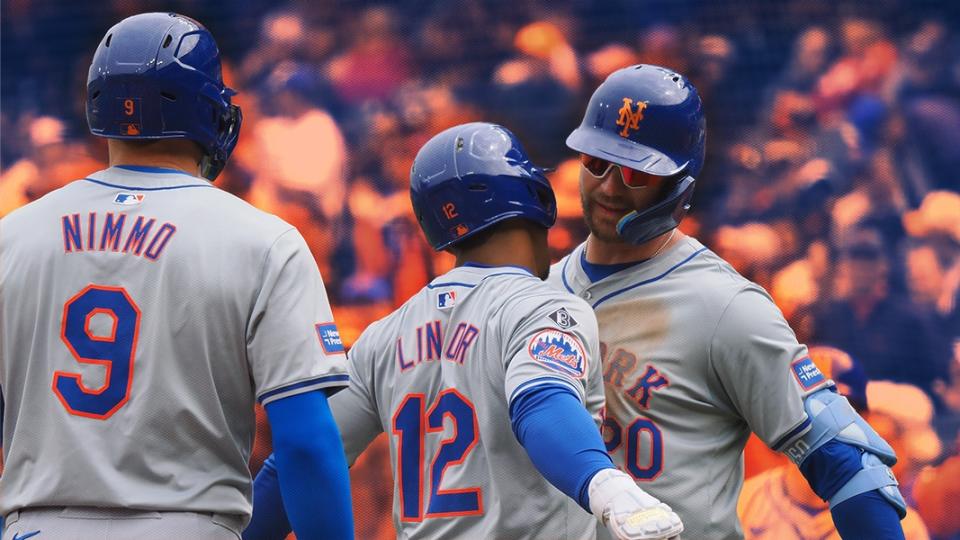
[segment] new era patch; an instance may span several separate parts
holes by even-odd
[[[530,341],[528,347],[528,352],[533,359],[555,370],[576,378],[582,378],[586,371],[586,354],[582,345],[576,337],[568,333],[556,330],[544,330],[535,335]]]
[[[565,308],[561,308],[547,316],[552,320],[561,328],[566,330],[579,324]]]
[[[316,330],[320,340],[324,352],[328,354],[340,354],[345,352],[345,350],[340,335],[335,323],[331,322],[327,323],[321,323],[316,325]]]
[[[803,389],[808,390],[825,381],[825,376],[813,362],[810,357],[805,357],[794,361],[791,365],[792,372]]]
[[[449,291],[443,291],[438,293],[437,298],[437,309],[447,309],[453,307],[456,303],[456,293],[453,289]]]
[[[117,193],[114,200],[114,204],[123,205],[137,205],[142,203],[146,195],[142,194],[125,193],[121,192],[122,193]]]

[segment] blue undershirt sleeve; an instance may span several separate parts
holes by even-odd
[[[832,440],[826,443],[808,456],[799,467],[802,473],[815,493],[825,501],[829,501],[852,477],[863,468],[861,458],[861,450],[856,447],[836,440]]]
[[[322,391],[311,391],[278,400],[265,405],[271,427],[274,452],[257,478],[254,488],[255,494],[254,516],[244,535],[245,540],[276,538],[284,538],[292,525],[300,540],[322,539],[352,539],[354,533],[348,470],[340,436],[325,395]],[[282,495],[282,505],[277,504],[277,491]]]
[[[846,540],[853,539],[886,540],[904,540],[905,536],[901,525],[899,516],[893,505],[876,490],[862,493],[834,506],[831,511],[835,526],[841,538]]]
[[[843,539],[874,539],[883,540],[904,538],[899,516],[894,506],[875,490],[860,494],[834,506],[831,511],[836,528]],[[852,478],[863,468],[860,448],[834,440],[826,443],[808,456],[799,467],[814,492],[825,501],[829,500]]]
[[[283,540],[292,530],[284,509],[279,479],[275,464],[275,457],[272,453],[263,464],[255,479],[253,489],[253,516],[243,535],[243,540]]]
[[[563,384],[543,384],[523,391],[513,399],[509,410],[514,433],[537,469],[551,484],[576,501],[589,512],[589,496],[588,489],[590,481],[598,471],[615,467],[605,449],[599,429],[572,389]]]

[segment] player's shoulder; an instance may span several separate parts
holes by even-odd
[[[265,241],[269,241],[288,231],[294,227],[279,217],[255,206],[243,199],[214,185],[213,189],[197,190],[198,200],[193,201],[192,209],[199,213],[207,216],[207,221],[216,223],[221,225],[226,229],[262,237]],[[242,226],[240,230],[235,229]]]
[[[675,277],[680,288],[696,296],[699,300],[699,306],[703,313],[719,318],[736,298],[746,298],[772,302],[771,298],[762,287],[744,277],[724,259],[692,237],[688,237],[683,240],[691,254],[689,260],[679,268]]]
[[[2,223],[2,229],[14,230],[18,227],[30,226],[36,218],[46,217],[52,214],[63,212],[67,206],[75,197],[78,190],[82,189],[84,183],[80,180],[75,180],[36,199],[12,211],[0,219]]]
[[[490,300],[490,320],[499,322],[505,330],[514,330],[537,320],[545,321],[549,325],[565,329],[575,326],[595,332],[597,327],[596,316],[591,306],[581,298],[538,278],[531,276],[524,278],[511,276],[497,281],[490,280],[485,296]],[[553,320],[551,324],[547,319]]]

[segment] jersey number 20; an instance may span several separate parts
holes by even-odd
[[[110,417],[128,401],[132,382],[134,360],[141,315],[139,308],[123,288],[94,285],[89,285],[65,303],[61,325],[61,339],[78,363],[104,366],[106,375],[102,385],[94,388],[85,385],[81,374],[62,371],[54,372],[52,389],[68,412],[75,415],[104,420]],[[90,330],[91,319],[99,314],[111,318],[111,333],[106,336],[93,335]]]
[[[658,477],[663,469],[663,439],[662,432],[656,424],[647,418],[637,418],[624,430],[617,420],[608,416],[603,422],[603,434],[607,451],[612,454],[619,449],[622,443],[625,443],[625,457],[624,461],[627,472],[637,481],[650,481]],[[647,437],[649,442],[649,462],[641,463],[640,457],[641,437]]]
[[[424,413],[426,396],[420,393],[407,395],[393,415],[392,431],[398,438],[398,457],[397,472],[400,495],[401,521],[418,522],[425,518],[464,516],[483,514],[482,493],[479,487],[440,490],[441,479],[447,468],[463,463],[469,453],[479,441],[479,428],[473,404],[455,389],[447,389],[440,392],[428,413]],[[442,433],[444,429],[444,420],[449,417],[453,424],[453,436],[442,440],[430,467],[430,495],[426,513],[423,513],[423,474],[424,448],[426,433]]]

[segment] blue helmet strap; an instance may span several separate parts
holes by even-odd
[[[617,232],[620,237],[633,244],[641,244],[677,227],[682,220],[690,206],[690,200],[694,191],[695,179],[688,175],[678,180],[663,199],[650,207],[639,211],[633,211],[624,216],[617,225]]]

